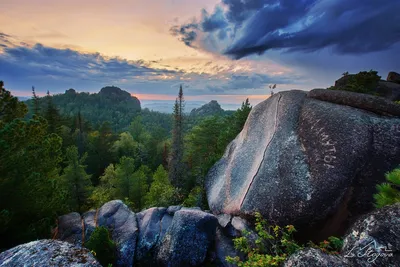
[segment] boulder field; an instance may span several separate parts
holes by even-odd
[[[253,108],[241,133],[227,147],[224,155],[210,170],[206,178],[206,192],[210,211],[176,206],[151,208],[137,213],[132,212],[121,200],[110,201],[98,209],[81,214],[74,212],[59,217],[55,240],[41,240],[21,245],[0,254],[0,266],[25,266],[18,263],[27,262],[29,266],[100,266],[89,251],[82,247],[97,226],[108,227],[117,249],[117,266],[232,266],[225,261],[226,256],[242,256],[234,248],[232,239],[241,235],[245,231],[250,232],[250,238],[255,238],[252,221],[254,212],[259,211],[267,221],[282,225],[293,224],[299,232],[298,239],[320,241],[331,235],[344,237],[344,245],[340,255],[329,255],[313,248],[301,250],[287,259],[283,266],[400,266],[400,203],[377,210],[373,208],[373,195],[376,191],[375,185],[385,181],[384,174],[400,165],[400,106],[385,98],[348,92],[315,89],[308,92],[294,90],[277,93]],[[365,254],[365,249],[376,258],[357,256]],[[397,76],[393,75],[389,79],[397,81]]]

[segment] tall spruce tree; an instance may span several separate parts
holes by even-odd
[[[183,90],[181,85],[178,96],[175,102],[173,114],[174,120],[173,130],[172,135],[172,139],[171,152],[169,162],[169,178],[171,182],[174,186],[179,188],[183,188],[184,184],[184,175],[183,154],[184,150],[183,129],[183,119],[184,105]]]
[[[54,104],[52,98],[49,91],[47,91],[46,99],[47,103],[47,107],[44,115],[48,123],[48,131],[49,133],[53,133],[60,134],[60,130],[62,122],[62,120],[58,110]]]
[[[32,85],[32,97],[33,105],[34,105],[33,107],[34,115],[39,115],[40,111],[40,107],[39,98],[36,94],[34,85],[33,87]]]
[[[64,170],[64,174],[62,175],[62,179],[64,182],[67,189],[68,199],[70,208],[79,212],[81,212],[84,210],[84,206],[88,199],[92,190],[92,186],[90,178],[90,175],[87,174],[85,170],[86,165],[83,165],[87,155],[83,155],[83,157],[79,158],[78,150],[76,146],[72,146],[67,148],[66,153],[67,162],[67,166]]]

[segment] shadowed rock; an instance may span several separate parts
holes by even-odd
[[[283,266],[286,267],[323,267],[321,266],[330,267],[349,267],[351,266],[346,260],[339,256],[325,254],[320,250],[312,248],[307,248],[296,253],[290,256],[285,262]]]
[[[79,213],[75,212],[73,212],[68,214],[60,216],[58,219],[58,231],[57,238],[63,241],[65,241],[73,244],[80,245],[82,244],[83,228],[82,219]]]

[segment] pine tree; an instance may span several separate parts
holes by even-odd
[[[385,175],[387,182],[382,184],[378,185],[377,186],[378,193],[374,195],[374,198],[376,202],[375,206],[378,208],[400,202],[400,168],[399,168],[390,172]]]
[[[17,118],[23,118],[27,112],[27,108],[25,104],[19,101],[17,97],[12,96],[10,91],[6,90],[4,87],[4,82],[0,80],[0,125],[3,123],[7,123]]]
[[[153,181],[151,184],[150,189],[145,198],[146,203],[146,207],[153,207],[157,206],[166,207],[173,204],[174,189],[170,182],[168,178],[168,173],[161,164],[157,169],[153,176]]]
[[[34,104],[33,110],[35,115],[39,115],[40,111],[40,107],[39,98],[36,94],[34,85],[33,87],[32,85],[32,96],[33,106]]]
[[[180,86],[178,97],[175,102],[173,115],[174,119],[174,125],[172,135],[172,141],[170,158],[169,163],[169,178],[171,182],[174,186],[179,188],[183,188],[184,180],[183,149],[184,151],[183,138],[183,120],[184,102],[182,86]]]
[[[59,134],[61,126],[62,120],[58,110],[55,106],[52,100],[52,96],[51,96],[49,91],[47,91],[46,99],[47,103],[47,107],[44,115],[48,123],[48,132],[50,133],[54,133]]]
[[[79,212],[84,211],[85,205],[89,197],[92,190],[92,186],[90,176],[86,173],[85,168],[87,166],[83,165],[86,158],[86,154],[79,158],[78,151],[77,147],[73,146],[67,148],[66,153],[67,162],[67,166],[64,170],[64,174],[62,175],[62,179],[67,189],[69,204],[72,210],[76,210]]]

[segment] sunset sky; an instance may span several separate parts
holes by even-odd
[[[389,71],[400,71],[400,15],[400,0],[231,0],[70,0],[66,1],[48,0],[0,0],[0,80],[4,80],[6,88],[18,96],[29,96],[33,84],[41,95],[49,89],[52,94],[61,93],[70,88],[87,92],[97,92],[102,86],[115,85],[143,99],[150,100],[174,99],[181,83],[187,100],[216,100],[228,103],[239,103],[249,96],[253,104],[261,101],[270,91],[268,85],[277,84],[277,90],[325,88],[329,86],[346,71],[353,72],[374,69],[385,79]]]

